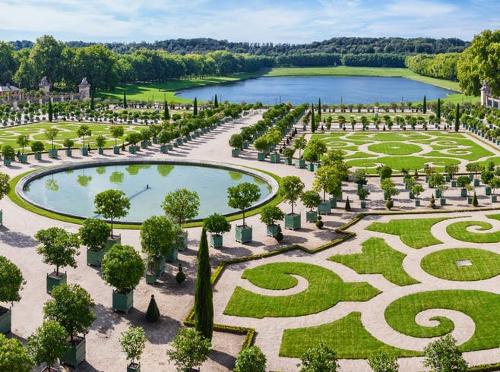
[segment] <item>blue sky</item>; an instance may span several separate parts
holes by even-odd
[[[468,40],[485,28],[495,29],[500,27],[500,0],[387,0],[277,0],[273,1],[257,0],[100,0],[0,0],[0,39],[9,40],[25,39],[32,40],[43,34],[51,34],[62,40],[107,41],[149,41],[178,38],[208,37],[233,41],[301,43],[341,36],[457,37]]]

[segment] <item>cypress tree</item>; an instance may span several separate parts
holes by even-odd
[[[477,207],[479,205],[478,202],[477,195],[475,191],[473,195],[472,205],[475,207]]]
[[[127,108],[128,104],[127,106],[127,100],[126,91],[124,91],[123,94],[123,107],[126,108]]]
[[[151,295],[151,297],[146,314],[146,320],[149,322],[154,322],[158,321],[160,317],[160,313],[157,304],[155,300],[154,295]]]
[[[193,116],[196,117],[198,112],[198,107],[197,100],[196,96],[194,100],[193,112]]]
[[[350,211],[351,209],[349,197],[347,197],[345,205],[345,209],[346,211]]]
[[[49,99],[48,106],[48,118],[49,122],[52,122],[53,120],[53,110],[52,101],[53,100]]]
[[[441,122],[441,101],[439,97],[437,103],[437,108],[436,112],[437,122],[439,126]]]
[[[321,103],[321,99],[319,97],[318,102],[318,122],[321,122],[322,113],[321,112],[321,107],[322,107]]]
[[[94,111],[95,109],[95,107],[94,92],[92,89],[90,96],[91,101],[90,102],[90,107],[91,111]]]
[[[168,103],[165,99],[164,104],[164,111],[163,118],[165,121],[170,119],[170,115],[168,105]]]
[[[457,132],[459,131],[460,119],[460,108],[459,104],[456,105],[455,120],[455,132]]]
[[[213,296],[211,280],[211,271],[209,259],[209,251],[206,230],[203,228],[197,258],[197,274],[195,286],[195,327],[203,336],[211,340],[213,332]]]
[[[315,125],[315,119],[314,106],[315,105],[311,104],[311,129],[312,133],[315,133],[316,126]]]
[[[218,108],[218,98],[217,94],[215,94],[214,101],[214,107],[217,108]]]
[[[427,110],[427,104],[426,97],[424,94],[423,103],[423,114],[426,114]]]

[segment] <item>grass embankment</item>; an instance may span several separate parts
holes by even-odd
[[[424,76],[418,74],[406,68],[389,68],[367,67],[336,66],[338,67],[306,67],[274,68],[263,76],[355,76],[388,77],[402,77],[433,85],[458,92],[461,91],[458,82]],[[442,100],[444,102],[456,103],[469,102],[477,102],[480,98],[472,96],[467,96],[460,93],[455,94],[451,94]]]
[[[176,96],[176,92],[185,89],[198,87],[202,86],[233,82],[259,76],[259,74],[253,73],[237,73],[226,76],[212,76],[201,78],[171,80],[161,83],[146,83],[128,84],[120,85],[111,91],[104,91],[99,94],[102,98],[123,99],[123,93],[126,92],[128,101],[161,102],[165,100],[169,103],[192,103],[191,99]]]

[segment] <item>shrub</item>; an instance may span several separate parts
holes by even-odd
[[[8,159],[13,160],[15,156],[15,151],[13,147],[9,145],[4,145],[2,148],[2,154],[5,159]]]
[[[231,224],[227,220],[225,216],[215,213],[206,218],[204,221],[204,226],[206,230],[213,234],[217,235],[221,235],[226,232],[229,232],[231,228]]]
[[[301,196],[301,200],[305,207],[310,209],[311,210],[314,208],[318,207],[318,206],[321,202],[321,198],[318,192],[311,190],[304,192]]]
[[[391,210],[393,208],[394,204],[393,200],[394,199],[390,198],[386,201],[386,204],[385,205],[388,210]]]
[[[240,134],[234,134],[230,137],[229,141],[229,145],[234,148],[237,149],[242,149],[244,140],[242,135]]]
[[[65,329],[57,321],[51,320],[45,320],[41,326],[36,331],[33,335],[28,338],[28,343],[27,345],[28,351],[34,362],[38,365],[45,363],[49,369],[61,358],[62,358],[68,348],[67,339],[68,335]]]
[[[318,229],[322,229],[324,225],[323,220],[322,222],[322,217],[320,216],[318,216],[315,225],[316,223],[316,225]]]
[[[99,250],[104,248],[106,244],[107,240],[111,233],[111,229],[108,224],[104,221],[92,218],[90,218],[85,220],[79,230],[79,235],[82,242],[85,245],[89,248],[95,250]]]
[[[142,327],[129,327],[128,329],[121,333],[120,342],[123,352],[125,352],[128,360],[130,360],[132,364],[138,363],[145,348],[146,338],[144,330]]]
[[[14,338],[9,339],[4,335],[0,333],[0,371],[30,372],[32,367],[33,363],[31,359],[26,350],[21,343],[21,342]]]
[[[370,366],[374,372],[398,372],[399,366],[396,356],[388,354],[382,352],[371,356],[368,361]]]
[[[235,365],[234,372],[266,372],[266,358],[260,348],[254,345],[244,349],[238,354]]]
[[[95,208],[95,213],[101,215],[106,219],[109,219],[111,224],[111,233],[113,233],[113,223],[114,219],[119,218],[125,217],[127,215],[130,208],[130,202],[128,198],[123,191],[110,189],[99,193],[95,196],[94,202]]]
[[[21,270],[13,263],[3,256],[0,256],[0,302],[16,302],[20,300],[20,294],[19,294],[23,287],[24,281]]]
[[[43,142],[39,141],[33,141],[31,144],[31,150],[34,152],[40,152],[44,151],[45,147]]]
[[[169,359],[174,362],[178,370],[190,370],[201,365],[206,360],[211,349],[211,342],[200,334],[198,331],[192,328],[181,328],[172,342],[172,348],[166,352]]]
[[[301,358],[300,371],[303,372],[318,372],[322,371],[335,372],[339,368],[335,352],[321,342],[318,346],[310,348],[303,354]]]
[[[176,277],[176,282],[179,284],[183,283],[185,281],[186,277],[185,273],[183,271],[181,264],[179,264],[178,269],[178,274],[177,272],[175,279]]]
[[[463,372],[467,371],[467,364],[457,346],[456,347],[456,342],[450,334],[449,334],[435,341],[431,342],[424,350],[425,359],[424,360],[424,366],[428,367],[435,371],[446,371]]]
[[[199,197],[197,193],[184,188],[168,193],[165,197],[162,207],[166,215],[177,221],[179,225],[190,219],[195,218],[198,214],[200,203]]]
[[[270,205],[268,205],[263,207],[261,213],[260,218],[261,222],[267,225],[271,225],[275,224],[276,221],[280,221],[284,219],[284,214],[279,207]]]
[[[282,178],[281,183],[280,193],[284,200],[290,204],[292,208],[292,215],[294,212],[294,206],[296,202],[301,196],[303,192],[305,185],[299,177],[295,176],[286,176]]]
[[[77,265],[75,256],[79,254],[78,250],[80,243],[77,234],[70,234],[63,229],[58,227],[53,227],[46,229],[40,230],[35,234],[35,238],[42,244],[37,248],[37,252],[44,257],[44,263],[50,264],[56,266],[56,275],[59,275],[59,268],[69,266],[75,268]]]
[[[243,216],[242,221],[244,227],[245,225],[245,211],[255,202],[259,199],[261,195],[260,190],[258,186],[252,183],[246,182],[227,188],[228,198],[228,204],[230,207],[238,209],[242,211]]]
[[[149,322],[155,322],[159,320],[160,318],[160,313],[154,295],[151,295],[151,297],[146,314],[146,320]]]

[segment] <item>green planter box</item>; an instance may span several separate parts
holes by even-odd
[[[46,279],[46,292],[50,294],[53,288],[59,285],[66,284],[67,282],[67,274],[65,273],[59,273],[58,277],[54,271],[53,273],[49,274],[47,274]]]
[[[476,178],[473,180],[473,185],[476,187],[480,185],[480,180]]]
[[[293,213],[295,214],[286,214],[285,217],[285,228],[290,230],[294,230],[302,228],[301,227],[301,214],[297,214]]]
[[[99,155],[103,155],[104,153],[104,149],[101,147],[98,148],[98,153]]]
[[[277,153],[272,153],[270,156],[271,163],[280,163],[280,155]]]
[[[179,251],[183,251],[187,248],[188,242],[188,232],[186,231],[184,231],[180,234],[179,234],[177,238],[178,248]]]
[[[240,155],[240,151],[242,150],[235,148],[233,148],[232,151],[232,157],[237,157]]]
[[[450,182],[451,178],[449,175],[446,175],[445,178],[446,182]]]
[[[497,201],[497,195],[491,195],[491,201],[492,203],[496,203]]]
[[[309,163],[308,166],[309,171],[314,171],[315,169],[315,164],[313,163]]]
[[[20,154],[19,159],[20,162],[23,163],[27,163],[28,161],[28,155],[26,154]]]
[[[158,278],[159,277],[155,274],[157,273],[152,273],[147,271],[145,275],[146,282],[148,285],[152,285],[155,284]]]
[[[210,239],[210,245],[214,248],[221,248],[223,245],[223,236],[218,234],[211,234]]]
[[[112,237],[108,237],[105,247],[106,252],[108,250],[116,244],[121,244],[121,236],[119,235],[113,235]]]
[[[102,262],[102,260],[106,252],[106,249],[95,250],[93,249],[87,248],[87,265],[95,267],[100,267]]]
[[[474,197],[468,196],[467,198],[467,202],[468,204],[472,204],[473,198]]]
[[[276,224],[272,224],[270,225],[266,225],[266,235],[272,237],[276,237],[276,234],[277,236],[279,230],[279,226]]]
[[[88,148],[86,147],[82,147],[81,150],[81,155],[84,156],[88,156]]]
[[[441,190],[437,189],[435,191],[435,197],[437,198],[441,198],[442,193]]]
[[[252,227],[245,225],[239,225],[241,226],[236,226],[235,231],[235,237],[236,241],[245,244],[243,243],[248,243],[252,241]]]
[[[174,145],[170,143],[165,146],[167,146],[167,150],[170,151],[172,151],[174,147]]]
[[[72,149],[70,148],[66,148],[65,152],[66,154],[66,156],[71,157],[72,155]]]
[[[333,209],[337,208],[337,197],[330,197],[329,201],[330,201],[331,208]]]
[[[485,188],[485,195],[490,196],[492,192],[492,191],[491,187],[487,186]]]
[[[360,202],[360,206],[362,209],[366,209],[367,205],[366,200],[361,200]]]
[[[176,141],[177,145],[179,146],[183,144],[183,142],[182,138],[177,138]]]
[[[75,368],[85,360],[86,354],[86,342],[85,338],[77,338],[74,342],[70,344],[65,354],[61,359],[61,363]]]
[[[157,137],[153,137],[152,141],[154,145],[155,144],[158,144],[158,138]]]
[[[161,256],[157,262],[156,267],[156,274],[159,278],[165,271],[165,266],[166,258],[163,256]]]
[[[421,203],[420,199],[415,199],[414,203],[415,207],[419,207],[421,204]]]
[[[263,152],[258,152],[258,161],[264,161],[266,156],[267,155]]]
[[[133,290],[130,290],[126,292],[122,293],[118,292],[117,290],[113,290],[112,301],[112,307],[114,311],[125,312],[123,313],[128,313],[129,311],[133,306]]]
[[[451,186],[453,187],[457,187],[457,181],[456,180],[452,180],[451,182]]]
[[[7,334],[11,332],[11,310],[4,307],[0,306],[0,333],[3,334]]]
[[[168,151],[168,149],[166,145],[164,144],[163,143],[160,147],[160,152],[164,154],[166,154]]]
[[[40,160],[42,159],[42,153],[40,152],[35,152],[34,155],[35,159],[39,161]]]
[[[147,149],[148,147],[148,141],[141,141],[140,146],[142,149]]]
[[[140,364],[134,363],[132,363],[127,366],[127,372],[139,372],[141,371]]]
[[[318,214],[317,211],[306,211],[306,222],[313,223],[315,223],[317,219]]]
[[[129,153],[134,154],[136,154],[137,150],[136,146],[132,145],[129,145],[129,149],[128,147]]]
[[[49,157],[53,159],[57,159],[58,157],[58,150],[56,149],[50,149],[48,150],[49,156]]]
[[[440,205],[442,206],[446,205],[446,198],[441,197],[440,200]]]
[[[177,261],[178,254],[178,250],[177,248],[173,248],[169,253],[165,255],[165,258],[166,262],[172,263],[176,261]]]
[[[248,149],[249,147],[249,142],[248,141],[244,141],[243,143],[243,147],[244,149]]]
[[[411,192],[409,194],[409,199],[415,199],[415,195]]]
[[[285,164],[288,165],[292,165],[293,163],[293,162],[292,158],[285,158]]]
[[[305,169],[306,167],[306,163],[304,159],[298,159],[296,163],[297,168],[301,169]]]
[[[467,197],[467,189],[461,189],[461,197]]]
[[[330,201],[322,201],[318,206],[318,213],[321,215],[327,215],[331,213],[331,205]]]
[[[4,158],[3,161],[4,165],[9,166],[10,166],[12,161],[10,160],[12,159]]]

